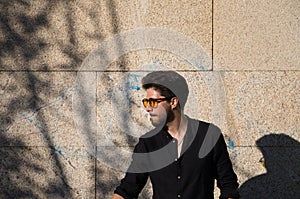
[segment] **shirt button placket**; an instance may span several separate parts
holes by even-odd
[[[180,184],[179,182],[181,178],[180,173],[181,168],[180,170],[180,164],[178,161],[177,165],[178,171],[177,179],[179,184],[178,183],[178,188],[180,191],[180,186],[181,182]],[[178,159],[178,154],[177,141],[178,140],[174,139],[173,138],[172,143],[176,145],[175,148],[177,153],[175,154],[177,154],[175,160],[177,163]],[[177,198],[181,198],[181,196],[178,192],[177,197]]]
[[[177,143],[175,138],[174,140],[173,138],[172,143],[175,144]],[[176,154],[176,158],[173,160],[178,161],[177,155],[178,157],[177,153]],[[176,152],[177,152],[177,144],[176,146],[175,149],[176,147]]]
[[[178,182],[179,182],[181,178],[181,176],[179,175],[177,176]],[[181,195],[179,194],[177,194],[177,198],[181,198]]]

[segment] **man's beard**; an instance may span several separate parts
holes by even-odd
[[[155,122],[151,121],[152,125],[157,128],[161,128],[161,129],[165,127],[167,123],[173,121],[175,117],[174,114],[173,110],[171,109],[166,110],[167,113],[166,118],[163,119],[158,121],[159,122]]]

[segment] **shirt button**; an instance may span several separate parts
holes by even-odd
[[[179,179],[181,179],[181,176],[176,177]]]
[[[175,158],[175,162],[176,161],[179,159]]]
[[[174,143],[177,141],[175,140],[171,141]]]
[[[179,194],[176,196],[179,198],[182,196]]]

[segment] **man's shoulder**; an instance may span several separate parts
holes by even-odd
[[[163,129],[155,128],[147,132],[140,137],[140,139],[146,139],[151,138],[158,135],[162,133]]]
[[[208,128],[211,124],[211,123],[201,120],[188,117],[188,125],[190,125],[192,127],[203,130],[208,129]]]
[[[219,127],[216,125],[212,123],[197,119],[189,118],[188,117],[189,121],[189,125],[193,128],[191,129],[197,129],[198,132],[206,132],[204,133],[211,132],[219,132],[221,131]]]

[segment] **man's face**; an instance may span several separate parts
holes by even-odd
[[[148,104],[145,108],[147,112],[148,112],[150,116],[150,120],[153,126],[157,127],[162,126],[163,126],[168,122],[173,119],[173,112],[170,107],[170,105],[168,101],[164,100],[159,102],[157,107],[151,107],[149,103]],[[161,95],[159,91],[154,89],[155,88],[149,88],[145,91],[147,92],[146,97],[146,99],[151,99],[149,98],[156,99],[163,99],[167,97]]]

